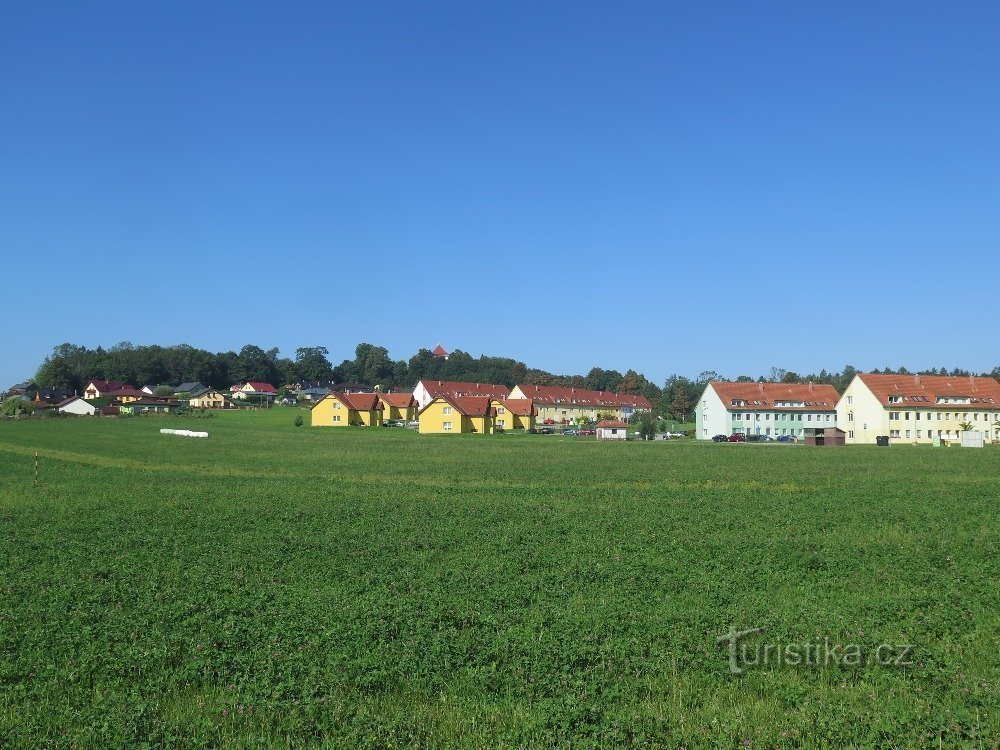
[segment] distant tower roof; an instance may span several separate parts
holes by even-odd
[[[432,354],[436,356],[447,357],[449,356],[449,352],[442,347],[439,342],[433,350]]]

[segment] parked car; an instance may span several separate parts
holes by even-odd
[[[728,437],[728,442],[736,443],[737,442],[747,442],[747,438],[746,435],[739,433],[734,433]]]
[[[419,421],[415,420],[405,422],[405,426],[408,428],[419,428]]]
[[[772,442],[773,440],[771,437],[765,434],[752,434],[746,437],[747,442]]]
[[[550,427],[543,427],[538,429],[538,434],[554,434],[554,429]]]
[[[545,419],[542,424],[549,425],[553,425],[556,423],[554,419],[548,418],[550,419]]]
[[[729,437],[723,434],[718,434],[714,436],[713,435],[712,440],[717,443],[729,441]]]
[[[383,427],[405,427],[406,425],[405,421],[401,419],[390,419],[383,422]]]
[[[562,434],[566,436],[574,436],[578,435],[578,432],[574,429],[563,430]]]
[[[789,442],[793,443],[796,442],[796,437],[789,435],[782,435],[776,438],[777,442]]]
[[[686,434],[682,432],[671,432],[667,433],[668,437],[673,438],[682,438],[686,437]]]
[[[584,428],[580,429],[578,434],[581,436],[596,436],[596,430],[591,428]]]

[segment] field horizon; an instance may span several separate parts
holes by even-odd
[[[999,449],[718,444],[688,440],[617,443],[543,435],[419,435],[403,429],[294,427],[297,408],[196,417],[0,420],[0,747],[340,747],[987,748],[1000,746]],[[158,434],[160,427],[208,430],[205,440]],[[735,651],[724,640],[733,631],[753,630]]]

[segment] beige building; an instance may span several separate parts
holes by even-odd
[[[857,374],[837,404],[837,426],[845,432],[847,444],[875,443],[878,436],[887,436],[893,440],[917,443],[929,443],[935,440],[960,440],[962,432],[980,433],[986,441],[1000,439],[1000,384],[993,377]]]
[[[507,400],[527,400],[534,404],[537,423],[543,424],[548,420],[557,424],[574,424],[584,421],[595,421],[602,415],[613,415],[616,420],[628,420],[634,412],[651,410],[651,403],[643,396],[596,391],[572,387],[548,386],[522,384],[514,386]]]

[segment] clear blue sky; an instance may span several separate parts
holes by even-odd
[[[438,342],[471,352],[507,355],[555,372],[635,367],[659,383],[670,372],[757,375],[776,365],[798,371],[893,365],[992,368],[1000,362],[996,341],[1000,285],[1000,3],[498,3],[126,3],[7,3],[0,11],[0,247],[7,271],[1,298],[0,388],[30,374],[55,344],[180,343],[221,351],[254,343],[292,355],[299,345],[326,345],[336,363],[361,340],[386,346],[397,359]]]

